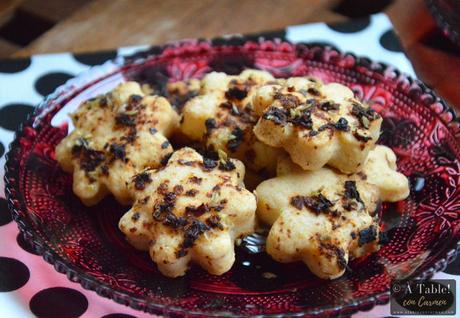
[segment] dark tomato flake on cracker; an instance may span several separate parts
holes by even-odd
[[[227,99],[234,100],[240,100],[244,99],[247,95],[248,92],[244,89],[237,87],[234,87],[230,88],[226,91],[225,96]]]
[[[348,121],[345,118],[341,117],[334,125],[334,126],[337,130],[344,131],[349,131]]]
[[[269,120],[278,125],[285,125],[287,121],[288,117],[288,113],[287,110],[276,107],[270,107],[267,112],[266,112],[262,115],[263,119]]]
[[[168,148],[170,144],[169,141],[165,141],[161,144],[161,148],[164,149]]]
[[[115,120],[118,125],[125,126],[134,126],[136,125],[135,118],[133,115],[131,115],[124,113],[119,113],[115,118]]]
[[[227,160],[224,162],[220,162],[219,167],[220,170],[227,171],[231,171],[235,169],[236,167],[232,161],[231,160]]]
[[[227,148],[231,151],[233,152],[236,151],[243,141],[244,137],[244,132],[241,128],[237,127],[232,131],[232,137],[227,143]]]
[[[358,242],[358,246],[360,246],[360,247],[368,243],[375,241],[377,238],[377,231],[375,227],[373,226],[371,226],[368,228],[360,231],[358,235],[359,237]]]
[[[118,159],[124,161],[126,160],[126,154],[125,145],[121,144],[114,143],[109,146],[109,152],[113,155],[114,159]]]

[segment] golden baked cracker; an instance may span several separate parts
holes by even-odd
[[[324,279],[332,279],[342,275],[350,258],[360,257],[378,249],[378,239],[379,227],[376,209],[380,201],[398,201],[407,197],[409,193],[408,179],[396,170],[394,153],[387,147],[377,146],[370,154],[361,172],[349,175],[342,174],[333,169],[326,167],[313,171],[305,171],[295,164],[288,158],[281,159],[278,166],[278,177],[261,182],[255,191],[258,202],[257,216],[266,223],[272,225],[267,240],[267,253],[280,262],[303,261],[314,274]]]
[[[64,170],[73,174],[73,191],[82,201],[86,205],[94,205],[111,192],[120,203],[127,204],[131,202],[131,195],[128,191],[127,184],[132,176],[147,167],[157,167],[163,158],[172,153],[173,149],[166,138],[178,127],[179,117],[167,100],[162,97],[144,95],[138,83],[128,82],[120,85],[111,92],[107,94],[85,102],[71,115],[75,129],[72,133],[61,141],[56,148],[56,158]]]
[[[276,166],[276,159],[281,150],[268,146],[257,139],[252,130],[258,118],[253,109],[252,102],[254,93],[259,85],[276,81],[268,72],[253,70],[246,70],[236,77],[222,73],[214,72],[206,75],[201,82],[200,95],[189,100],[183,108],[181,130],[184,134],[193,140],[200,141],[209,149],[225,151],[229,156],[240,159],[251,169],[257,171],[265,170],[274,173]]]
[[[254,110],[260,117],[254,129],[255,134],[259,140],[272,147],[282,147],[289,153],[293,161],[306,170],[316,170],[328,164],[346,173],[356,172],[360,169],[369,152],[374,146],[380,134],[381,117],[366,105],[354,98],[351,90],[341,84],[333,83],[325,85],[302,78],[292,78],[285,81],[284,85],[267,85],[259,88],[254,96]]]
[[[132,245],[139,249],[149,251],[152,259],[163,274],[169,277],[183,276],[191,262],[196,263],[212,274],[219,275],[228,271],[235,261],[234,243],[237,238],[254,232],[256,203],[255,196],[244,188],[243,180],[245,171],[244,165],[238,160],[223,158],[216,160],[204,158],[191,148],[183,148],[173,153],[166,166],[155,170],[147,170],[135,176],[131,184],[136,199],[134,205],[120,220],[119,227]]]

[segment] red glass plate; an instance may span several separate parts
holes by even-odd
[[[62,274],[101,295],[143,311],[170,316],[207,316],[238,315],[296,316],[349,314],[388,302],[390,280],[416,277],[425,278],[442,269],[455,258],[459,249],[460,225],[460,199],[458,187],[460,176],[459,122],[453,111],[422,83],[406,76],[389,66],[328,47],[292,44],[278,40],[234,38],[229,40],[189,41],[154,48],[127,58],[120,58],[93,69],[66,83],[44,101],[30,118],[18,131],[7,156],[5,181],[7,197],[14,217],[20,229],[38,252]],[[246,68],[256,68],[269,71],[278,77],[313,75],[326,82],[335,81],[350,86],[357,96],[369,102],[384,118],[380,143],[390,146],[397,154],[399,170],[410,178],[411,194],[407,200],[393,204],[384,204],[382,208],[382,226],[389,242],[378,252],[366,258],[352,261],[344,276],[331,282],[315,278],[302,264],[278,264],[263,253],[263,238],[256,235],[247,238],[237,250],[237,259],[231,271],[222,276],[212,276],[198,268],[192,268],[187,276],[176,279],[164,278],[157,270],[146,254],[138,252],[128,245],[115,224],[126,209],[109,198],[93,208],[85,208],[72,193],[70,176],[62,172],[55,160],[54,147],[67,134],[66,113],[76,108],[81,101],[111,89],[120,82],[129,79],[151,83],[160,93],[167,82],[201,76],[213,70],[235,74]],[[268,272],[276,275],[263,275]]]

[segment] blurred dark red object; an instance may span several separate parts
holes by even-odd
[[[460,47],[460,1],[456,0],[426,0],[427,5],[438,26],[447,37],[458,46]]]

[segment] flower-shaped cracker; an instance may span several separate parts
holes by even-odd
[[[110,93],[85,102],[71,115],[75,129],[72,133],[61,141],[56,148],[56,158],[65,171],[73,174],[73,190],[85,205],[94,205],[110,192],[119,202],[126,204],[131,202],[131,196],[128,191],[127,184],[133,175],[143,170],[147,167],[157,167],[173,150],[166,137],[170,135],[178,126],[179,117],[165,98],[156,96],[145,96],[136,82],[127,82],[120,85]]]
[[[181,124],[181,130],[190,139],[203,142],[205,146],[216,151],[220,150],[225,151],[229,156],[241,159],[251,170],[275,172],[276,167],[276,159],[280,151],[261,142],[254,135],[253,128],[259,117],[253,112],[252,99],[257,87],[263,84],[276,81],[268,72],[253,70],[247,70],[236,76],[231,76],[224,73],[215,72],[208,74],[202,79],[200,95],[188,101],[183,109],[183,120]]]
[[[341,84],[333,83],[327,85],[301,78],[292,78],[287,80],[281,85],[267,85],[258,89],[254,97],[254,110],[261,117],[254,129],[255,134],[259,140],[273,147],[283,147],[290,155],[293,161],[306,170],[316,170],[328,164],[346,173],[352,173],[360,169],[369,152],[374,146],[379,136],[382,119],[377,113],[364,104],[354,98],[351,90]]]
[[[211,274],[220,275],[229,270],[234,262],[234,243],[236,238],[254,232],[256,203],[254,195],[244,188],[243,180],[245,171],[244,165],[238,160],[223,158],[219,160],[204,158],[191,148],[183,148],[173,153],[165,167],[155,170],[147,170],[135,176],[131,185],[134,189],[136,199],[134,205],[120,220],[119,227],[132,245],[141,250],[149,250],[152,259],[163,274],[169,277],[177,277],[185,274],[190,262],[197,263]]]
[[[306,171],[295,165],[288,159],[281,159],[278,170],[279,176],[262,182],[255,191],[258,199],[258,217],[272,226],[267,239],[267,253],[276,260],[284,263],[298,261],[303,261],[314,274],[322,278],[331,279],[341,276],[344,272],[349,259],[363,256],[378,249],[378,240],[379,228],[376,210],[379,202],[383,200],[396,201],[403,199],[409,195],[408,179],[395,170],[395,156],[388,147],[378,146],[370,154],[362,172],[350,175],[341,174],[332,169],[325,167],[315,171]]]

